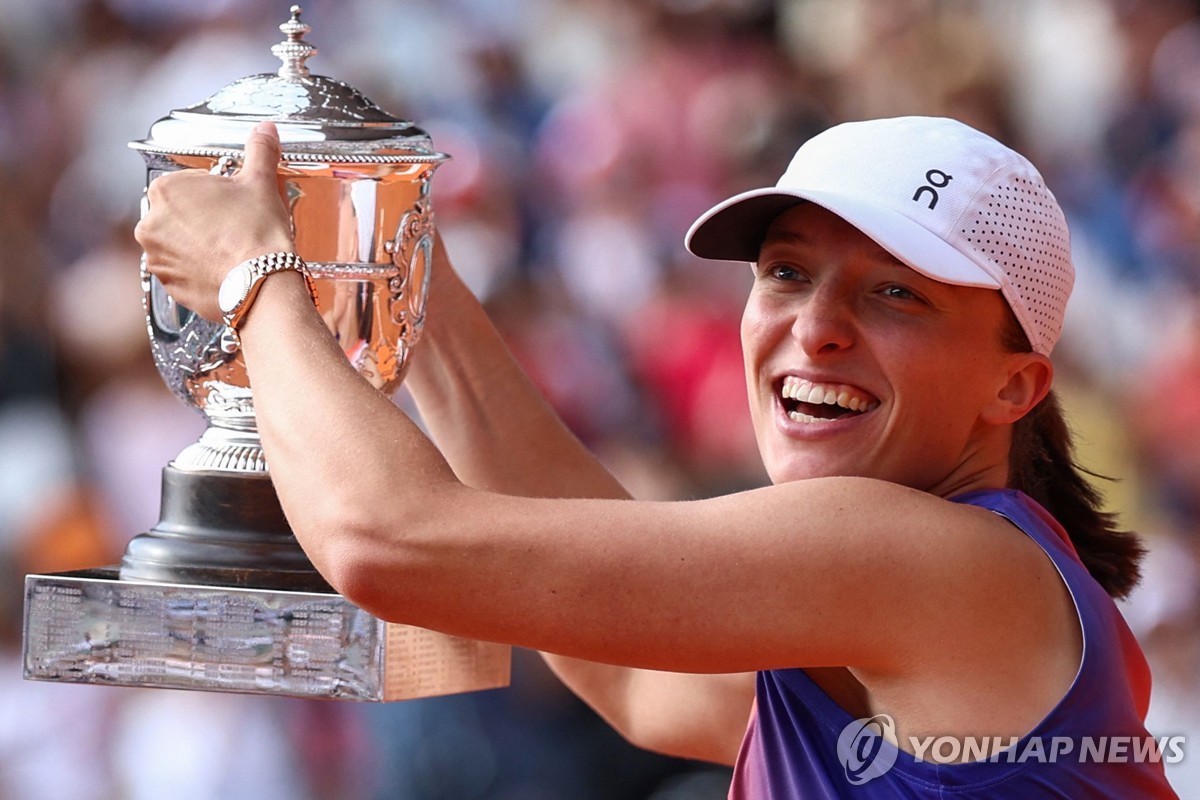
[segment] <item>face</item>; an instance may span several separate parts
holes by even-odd
[[[1020,355],[1003,349],[1001,332],[1010,314],[999,291],[950,285],[931,280],[908,268],[844,220],[812,203],[804,203],[784,213],[773,223],[762,246],[742,324],[742,339],[753,422],[764,463],[773,482],[834,475],[875,477],[943,495],[1004,482],[1007,477],[1007,442],[997,424],[998,398],[1005,390]]]

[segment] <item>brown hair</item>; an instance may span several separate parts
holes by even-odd
[[[1089,479],[1104,477],[1079,465],[1075,457],[1071,431],[1055,394],[1052,390],[1038,405],[1014,425],[1009,461],[1009,487],[1022,491],[1045,508],[1067,531],[1084,565],[1110,596],[1125,598],[1136,585],[1140,577],[1140,562],[1146,551],[1136,534],[1119,528],[1114,514],[1101,510],[1102,498]],[[1014,316],[1004,335],[1005,346],[1014,352],[1027,352],[1032,349]]]

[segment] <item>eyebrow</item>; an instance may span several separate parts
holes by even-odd
[[[774,231],[767,235],[760,246],[760,252],[770,246],[791,244],[809,247],[814,247],[818,246],[802,232],[796,231]],[[875,245],[874,249],[879,261],[908,269],[912,268],[877,243],[871,242]]]
[[[775,231],[766,235],[762,241],[761,248],[778,242],[807,245],[812,245],[811,240],[806,237],[803,233],[787,231]]]

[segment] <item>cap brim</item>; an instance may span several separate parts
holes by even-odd
[[[841,217],[912,269],[932,279],[951,284],[997,289],[1002,285],[986,268],[907,216],[875,203],[867,203],[850,196],[824,191],[789,190],[772,187],[744,192],[719,203],[696,220],[685,237],[685,246],[695,255],[708,259],[754,262],[770,225],[781,213],[805,201],[812,202]]]

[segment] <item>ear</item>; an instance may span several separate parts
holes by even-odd
[[[1007,380],[983,410],[981,419],[992,424],[1001,425],[1014,423],[1032,410],[1049,392],[1053,377],[1053,366],[1048,357],[1035,353],[1017,353],[1011,355]]]

